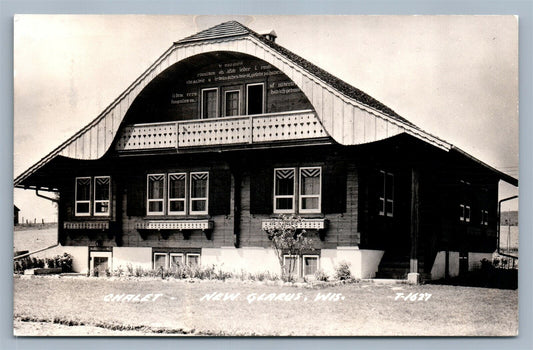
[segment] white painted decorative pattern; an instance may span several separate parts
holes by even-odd
[[[318,218],[320,219],[303,219],[299,222],[296,224],[296,228],[299,229],[309,229],[322,230],[326,228],[326,219]],[[265,230],[271,227],[275,226],[276,220],[277,219],[271,219],[269,220],[263,220],[262,223],[262,229]]]
[[[178,147],[188,147],[231,144],[250,143],[250,118],[246,116],[244,117],[218,118],[214,119],[207,119],[190,122],[180,122],[178,125]]]
[[[307,112],[273,116],[265,115],[253,117],[253,142],[261,142],[287,140],[295,140],[302,139],[319,138],[328,136],[318,119],[315,112],[308,111]]]
[[[109,229],[109,222],[107,221],[82,221],[78,222],[64,222],[64,226],[63,224],[64,229],[100,229],[104,230]]]
[[[153,149],[176,148],[177,141],[176,124],[174,121],[169,123],[138,124],[124,127],[117,141],[116,148],[118,150],[134,150]]]
[[[195,229],[204,230],[208,230],[213,228],[213,222],[209,220],[161,220],[159,221],[151,221],[139,222],[135,224],[135,229],[166,230],[197,230]]]

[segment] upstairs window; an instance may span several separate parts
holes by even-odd
[[[466,222],[466,223],[470,222],[471,216],[471,209],[469,205],[461,204],[459,206],[459,218],[461,222]]]
[[[192,172],[190,175],[190,210],[191,214],[207,214],[208,203],[208,178],[209,176],[208,172]]]
[[[239,112],[240,108],[239,109],[240,102],[240,91],[238,90],[233,90],[229,91],[225,91],[224,93],[225,97],[224,101],[225,105],[224,114],[226,116],[237,116],[241,113]]]
[[[202,118],[216,118],[218,115],[218,88],[211,88],[209,89],[203,89],[202,91],[201,114]]]
[[[274,181],[275,185],[274,194],[274,213],[290,213],[294,212],[295,190],[295,168],[280,168],[274,170]]]
[[[378,176],[378,205],[379,215],[389,217],[393,217],[394,213],[394,174],[380,170]]]
[[[255,84],[248,84],[246,87],[246,110],[248,115],[260,114],[264,113],[264,83],[257,83]]]
[[[168,175],[168,208],[169,214],[185,214],[186,210],[186,173],[176,173]]]
[[[147,178],[147,190],[148,194],[147,199],[147,213],[150,215],[164,215],[164,196],[165,178],[165,174],[150,174]]]
[[[76,179],[75,196],[75,216],[90,216],[91,204],[91,177],[80,177]]]
[[[94,196],[94,215],[99,216],[104,216],[109,215],[110,211],[110,176],[98,176],[94,178],[94,189],[95,187]]]
[[[299,209],[301,213],[316,213],[321,211],[321,167],[308,167],[306,168],[300,168],[300,196]]]

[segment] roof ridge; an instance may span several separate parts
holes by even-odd
[[[218,24],[174,42],[176,44],[219,38],[235,36],[249,34],[253,32],[253,31],[239,22],[235,20],[231,20]]]

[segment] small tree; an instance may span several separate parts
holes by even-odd
[[[303,251],[313,249],[312,246],[313,241],[305,236],[305,230],[297,230],[298,225],[302,220],[301,218],[293,215],[281,215],[277,218],[272,220],[272,222],[264,229],[267,233],[268,237],[271,241],[280,265],[282,273],[282,279],[285,281],[293,281],[294,277],[292,273],[295,268],[295,259],[288,259],[288,264],[284,264],[284,260],[283,258],[285,254],[297,256],[300,256]]]

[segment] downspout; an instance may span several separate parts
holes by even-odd
[[[498,203],[497,227],[497,253],[500,255],[511,258],[516,259],[519,257],[500,252],[500,237],[501,231],[500,233],[501,217],[501,206],[502,202],[503,202],[517,198],[518,198],[518,195],[516,195],[500,200]]]

